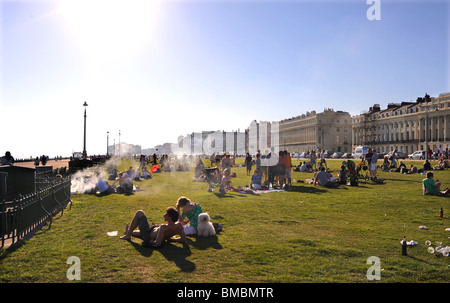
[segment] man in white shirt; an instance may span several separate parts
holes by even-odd
[[[97,179],[96,187],[96,191],[100,192],[101,195],[105,195],[116,192],[115,191],[115,189],[104,179],[100,177],[98,173],[97,172],[98,181]]]

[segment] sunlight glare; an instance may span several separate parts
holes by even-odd
[[[73,36],[83,53],[91,60],[99,60],[107,63],[112,61],[119,60],[132,56],[143,49],[149,41],[153,35],[152,30],[157,17],[157,7],[159,1],[147,0],[61,0],[61,10],[69,28]]]

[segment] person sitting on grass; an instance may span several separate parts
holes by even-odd
[[[382,170],[383,171],[387,172],[390,171],[390,163],[388,157],[389,156],[385,156],[383,162],[381,166]]]
[[[222,183],[226,189],[234,190],[233,185],[232,187],[231,176],[231,172],[229,168],[225,168],[223,172]]]
[[[110,185],[108,181],[101,177],[100,173],[96,171],[97,179],[96,185],[95,189],[101,196],[106,195],[113,193],[115,193],[115,189]]]
[[[201,204],[192,202],[189,198],[182,196],[177,199],[176,209],[180,215],[178,221],[183,225],[186,236],[187,235],[197,234],[198,219],[198,215],[203,212]],[[182,211],[179,210],[182,209]]]
[[[251,188],[255,190],[257,190],[261,189],[261,185],[262,177],[258,170],[255,170],[253,176],[251,178]]]
[[[433,170],[431,165],[429,161],[428,160],[424,160],[426,161],[423,163],[423,169],[424,171],[428,171]]]
[[[179,212],[173,207],[167,207],[164,215],[164,219],[168,224],[155,225],[153,221],[151,226],[149,225],[148,220],[145,214],[141,209],[137,211],[132,220],[130,225],[126,224],[125,233],[120,239],[126,240],[130,240],[132,236],[140,238],[143,240],[142,246],[158,248],[166,241],[171,241],[183,243],[186,243],[186,237],[182,223],[177,222],[179,218]],[[178,235],[178,238],[172,238]]]
[[[325,167],[321,166],[320,169],[320,171],[315,174],[314,180],[314,184],[315,186],[320,185],[331,188],[339,186],[339,184],[340,183],[336,182],[336,179],[332,180],[331,175],[327,172],[325,171]]]
[[[151,173],[148,169],[147,166],[144,166],[142,170],[142,174],[144,179],[152,179],[153,177]]]
[[[119,173],[119,177],[115,180],[111,186],[114,188],[117,193],[122,194],[131,194],[133,191],[133,181],[124,171],[123,173]],[[116,183],[120,183],[117,185],[116,187]]]
[[[300,172],[308,172],[308,168],[305,160],[300,167]]]
[[[343,163],[343,165],[341,165],[341,169],[338,174],[338,183],[340,184],[344,184],[344,186],[347,182],[347,174],[346,167]]]
[[[440,190],[441,183],[440,183],[438,179],[436,180],[433,179],[434,174],[430,171],[428,171],[424,180],[423,178],[423,194],[438,195],[448,195],[450,192],[450,190],[446,188],[445,190]]]
[[[439,162],[434,168],[434,170],[444,170],[446,165],[445,164],[444,160],[443,159],[442,157],[439,161]]]

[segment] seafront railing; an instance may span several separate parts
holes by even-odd
[[[9,247],[14,245],[33,233],[43,224],[50,221],[49,228],[51,228],[52,219],[57,213],[61,212],[62,217],[65,208],[71,203],[70,193],[71,181],[70,177],[58,181],[54,181],[46,184],[41,184],[35,192],[19,196],[15,199],[11,201],[0,201],[0,248]]]

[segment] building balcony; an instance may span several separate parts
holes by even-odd
[[[407,140],[400,140],[386,141],[388,140],[382,141],[366,141],[366,145],[383,145],[394,144],[398,144],[402,143],[405,144],[418,143],[422,141],[423,140],[414,139],[411,139]]]

